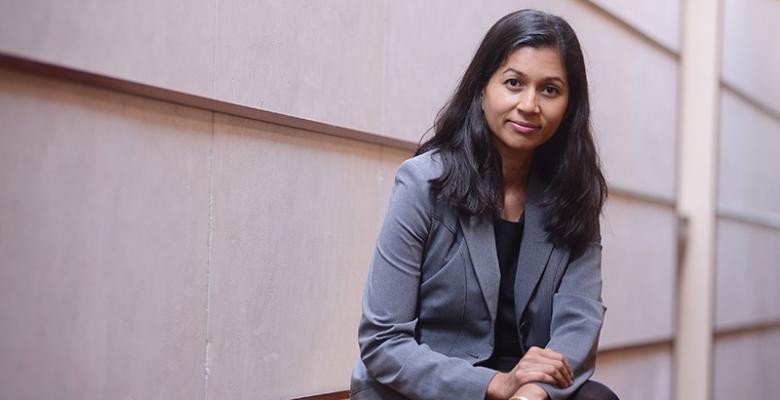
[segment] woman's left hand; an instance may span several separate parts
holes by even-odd
[[[521,397],[521,396],[528,400],[548,400],[548,396],[545,390],[540,386],[531,382],[520,387],[509,400],[515,400]]]

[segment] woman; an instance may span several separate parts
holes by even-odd
[[[538,11],[524,10],[504,16],[487,33],[450,101],[437,116],[433,137],[420,146],[415,157],[404,162],[398,170],[388,213],[381,229],[364,294],[359,336],[361,356],[352,374],[352,399],[553,399],[616,398],[605,386],[588,381],[594,370],[596,347],[605,309],[600,300],[601,289],[599,216],[606,196],[606,187],[590,131],[588,90],[583,57],[576,35],[564,19]]]

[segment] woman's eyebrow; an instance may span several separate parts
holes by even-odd
[[[541,81],[558,81],[561,85],[566,86],[566,82],[561,78],[557,76],[552,76],[550,77],[546,77]]]
[[[523,78],[527,78],[526,74],[514,68],[510,67],[508,67],[501,73],[505,74],[509,72],[510,72]],[[550,76],[542,79],[542,81],[548,82],[551,81],[558,81],[561,85],[566,86],[566,81],[562,78],[558,76]]]
[[[526,77],[526,75],[522,72],[511,67],[509,67],[503,71],[503,74],[506,74],[507,72],[511,72],[517,75],[522,77]]]

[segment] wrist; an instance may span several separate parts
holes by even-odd
[[[548,399],[547,392],[539,385],[535,383],[528,383],[523,385],[515,392],[513,397],[509,400],[525,400]]]
[[[518,386],[512,378],[512,374],[508,373],[499,372],[494,375],[487,388],[486,399],[489,400],[504,400],[509,398],[517,390]]]

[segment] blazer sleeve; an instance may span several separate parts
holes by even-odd
[[[432,204],[428,179],[421,168],[411,159],[404,162],[397,172],[388,212],[380,232],[364,292],[362,307],[363,311],[358,334],[361,358],[369,374],[375,379],[406,397],[421,400],[450,398],[485,399],[487,386],[497,371],[481,367],[475,367],[465,360],[449,357],[434,351],[424,344],[417,343],[415,336],[420,278],[424,247],[432,222]]]
[[[550,340],[547,347],[562,354],[572,367],[575,379],[572,386],[564,388],[544,383],[539,384],[547,391],[550,400],[564,400],[570,396],[593,375],[599,336],[606,308],[601,301],[602,280],[601,275],[601,248],[600,239],[596,242],[591,243],[581,255],[570,261],[562,278],[558,291],[554,294],[550,336]]]

